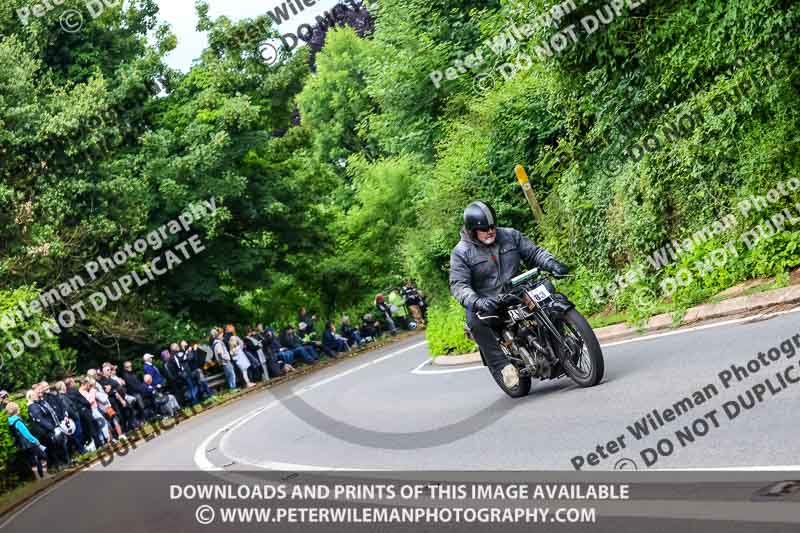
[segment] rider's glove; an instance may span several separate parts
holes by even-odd
[[[555,259],[550,259],[545,266],[545,270],[550,272],[556,276],[564,276],[569,274],[569,269],[564,265]]]
[[[498,307],[499,303],[497,299],[492,297],[484,297],[478,299],[475,303],[475,307],[476,311],[486,314],[492,314],[496,312]]]

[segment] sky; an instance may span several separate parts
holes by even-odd
[[[192,64],[192,60],[198,57],[207,44],[206,34],[196,31],[197,18],[194,6],[196,0],[158,0],[160,11],[160,19],[169,23],[178,39],[178,47],[165,58],[169,66],[186,72]],[[292,14],[291,10],[286,10],[290,17],[288,21],[284,21],[277,27],[281,34],[288,32],[297,33],[298,25],[306,23],[313,24],[316,15],[320,15],[337,3],[337,0],[208,0],[210,15],[213,18],[224,15],[234,20],[261,15],[288,2],[300,3],[304,10],[295,9],[297,14]]]

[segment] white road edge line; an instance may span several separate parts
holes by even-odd
[[[220,448],[224,439],[239,427],[257,415],[280,404],[283,400],[274,400],[265,406],[260,407],[249,412],[217,430],[208,436],[195,450],[194,459],[195,464],[203,471],[220,471],[225,469],[216,466],[207,459],[206,452],[209,444],[220,434],[227,432],[220,442]],[[305,394],[321,386],[332,382],[360,370],[379,363],[427,344],[427,340],[409,346],[337,374],[305,387],[296,391],[286,399]],[[318,467],[311,465],[293,465],[289,463],[271,463],[283,469],[290,466],[295,469],[316,470],[329,470],[329,467]]]
[[[758,320],[798,312],[800,312],[800,307],[791,310],[779,311],[772,313],[766,313],[698,326],[680,329],[613,342],[601,345],[602,348],[611,347],[626,344],[697,331],[739,323]],[[439,370],[422,370],[422,367],[430,363],[431,359],[429,357],[410,372],[413,374],[422,375],[426,374],[430,375],[455,373],[480,369],[484,368],[482,364],[474,364],[468,367]]]
[[[204,471],[219,471],[223,469],[212,464],[207,458],[205,452],[210,442],[218,435],[226,431],[223,440],[236,429],[263,411],[274,407],[279,404],[280,400],[276,400],[266,405],[246,414],[211,434],[195,451],[194,460],[195,464]],[[604,348],[613,346],[702,330],[798,312],[800,308],[790,310],[767,313],[687,328],[600,345]],[[425,344],[426,340],[366,363],[303,388],[295,392],[292,396],[304,394],[321,386],[359,370],[401,354]],[[244,463],[265,468],[282,469],[289,468],[299,470],[313,471],[318,470],[353,470],[319,466],[277,462],[269,462],[253,463],[248,461]],[[470,367],[437,371],[426,371],[420,369],[431,361],[429,357],[412,370],[411,374],[444,374],[481,369],[484,365],[477,364]],[[747,471],[758,467],[724,467],[719,470],[738,471]],[[713,470],[700,468],[697,470]],[[788,469],[793,470],[794,466]]]
[[[731,472],[769,471],[800,471],[800,465],[772,465],[770,466],[750,466],[710,467],[675,468],[653,469],[648,469],[647,471],[682,472],[708,471]]]

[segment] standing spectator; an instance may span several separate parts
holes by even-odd
[[[259,379],[266,381],[269,379],[269,367],[268,369],[269,360],[262,341],[257,330],[252,327],[248,329],[247,334],[244,340],[246,353],[251,356],[251,371],[254,367],[258,367],[254,375],[257,374]],[[257,364],[252,364],[254,359]]]
[[[362,338],[360,333],[357,328],[353,327],[350,323],[350,319],[348,315],[343,315],[340,327],[340,333],[353,345],[360,346],[366,343],[366,340]]]
[[[323,334],[323,345],[332,351],[337,352],[349,352],[350,348],[345,338],[337,334],[336,331],[335,326],[331,320],[325,323],[325,330]]]
[[[125,402],[125,410],[126,416],[130,418],[132,424],[131,428],[137,427],[144,421],[144,414],[143,409],[136,401],[136,397],[129,393],[127,389],[125,380],[117,374],[118,366],[111,364],[111,378],[119,385],[118,392],[123,398]]]
[[[385,301],[383,294],[376,294],[375,302],[375,306],[378,312],[378,316],[385,322],[391,335],[395,335],[397,331],[390,307]]]
[[[92,417],[97,434],[103,437],[100,445],[109,443],[111,439],[109,427],[106,418],[100,411],[96,398],[97,390],[95,385],[94,378],[87,376],[79,385],[78,391],[83,398],[89,403]]]
[[[242,340],[244,353],[249,362],[248,374],[251,382],[261,381],[265,374],[259,354],[259,350],[258,341],[251,337],[252,332],[252,328],[246,328],[247,334]]]
[[[197,387],[198,399],[203,400],[207,399],[213,396],[213,392],[209,386],[205,375],[203,371],[203,366],[205,363],[205,353],[199,347],[197,341],[190,345],[187,341],[183,340],[180,345],[185,354],[184,358],[188,366],[192,378]]]
[[[38,440],[44,444],[49,443],[49,435],[44,427],[43,429],[39,424],[32,421],[28,426],[29,429]],[[36,392],[35,390],[36,384],[29,389],[25,393],[26,404],[29,406],[33,404],[36,400]],[[28,412],[28,416],[30,419],[30,412]]]
[[[0,407],[5,407],[5,405],[9,403],[9,393],[5,390],[0,390]]]
[[[229,346],[230,340],[231,337],[235,335],[235,328],[233,324],[226,324],[224,330],[224,335],[223,339],[225,342],[226,346]]]
[[[191,373],[191,369],[186,359],[185,353],[181,351],[180,346],[176,343],[170,344],[170,359],[168,363],[168,367],[179,382],[185,388],[186,398],[191,405],[195,405],[198,401],[197,396],[197,387]]]
[[[52,390],[48,382],[42,381],[36,386],[40,392],[41,396],[41,399],[48,403],[55,413],[56,417],[60,421],[69,415],[68,414],[55,391]]]
[[[416,327],[416,323],[411,320],[410,312],[405,304],[404,298],[400,294],[398,291],[394,290],[390,292],[386,301],[388,305],[395,323],[401,327],[408,330],[412,329],[412,321],[414,329]]]
[[[165,384],[165,380],[158,368],[153,365],[153,360],[154,356],[148,353],[143,356],[143,371],[145,375],[150,375],[151,377],[153,386],[160,388]]]
[[[42,441],[48,452],[48,463],[56,470],[62,465],[67,466],[71,461],[67,445],[67,438],[60,426],[60,422],[53,408],[43,399],[40,385],[36,384],[29,392],[28,401],[29,401],[28,412],[31,422],[39,427],[46,440]]]
[[[293,352],[293,356],[298,355],[306,363],[311,365],[315,364],[318,360],[312,348],[305,346],[296,334],[292,325],[288,325],[285,329],[281,337],[280,344]]]
[[[113,378],[113,371],[111,363],[105,362],[102,366],[102,373],[98,378],[98,382],[101,386],[104,392],[108,397],[108,401],[115,412],[121,426],[126,432],[132,430],[136,425],[132,410],[125,399],[123,387],[117,380]]]
[[[132,361],[125,361],[123,364],[123,370],[120,376],[124,380],[127,395],[131,396],[133,401],[140,411],[141,416],[143,419],[147,419],[145,406],[143,395],[143,383],[133,371]]]
[[[119,419],[119,415],[111,401],[111,395],[113,392],[111,385],[103,385],[91,375],[87,375],[88,384],[95,389],[94,397],[99,411],[108,422],[109,427],[115,431],[116,437],[111,436],[109,429],[110,442],[115,443],[118,438],[124,441],[128,441],[126,437]]]
[[[401,289],[401,294],[405,300],[405,304],[409,309],[416,321],[424,325],[424,323],[427,318],[427,305],[424,299],[424,295],[414,287],[410,279],[407,279]]]
[[[213,328],[210,333],[212,340],[212,350],[214,355],[221,364],[228,384],[229,390],[236,390],[236,379],[235,372],[229,351],[228,352],[227,344],[224,339],[224,332],[218,328]]]
[[[82,395],[73,378],[70,377],[65,379],[64,383],[65,393],[77,410],[83,431],[87,439],[91,439],[92,446],[87,446],[88,451],[93,451],[92,448],[96,449],[102,446],[103,442],[101,437],[100,428],[95,420],[92,411],[92,406],[88,400]],[[57,389],[60,384],[57,383]]]
[[[137,428],[143,420],[144,415],[141,411],[136,403],[136,398],[129,394],[128,390],[125,386],[125,380],[117,375],[117,365],[105,362],[102,366],[109,365],[111,369],[110,374],[106,372],[103,374],[110,377],[113,382],[117,385],[115,389],[116,393],[123,398],[122,406],[127,425],[129,430]]]
[[[242,376],[247,388],[255,386],[255,384],[251,382],[248,374],[248,370],[250,367],[250,362],[244,350],[244,343],[241,338],[237,336],[235,333],[230,337],[228,348],[232,358],[241,372]]]
[[[81,416],[79,408],[66,393],[67,391],[66,385],[64,381],[59,381],[54,384],[54,390],[50,392],[53,401],[57,401],[61,404],[62,408],[75,425],[75,432],[71,437],[79,454],[84,454],[87,450],[87,443],[89,446],[88,451],[95,451],[95,447],[91,435],[91,425],[84,425],[85,418]]]
[[[35,477],[40,480],[44,478],[47,474],[47,455],[45,454],[46,448],[35,436],[33,436],[19,415],[19,406],[14,402],[6,402],[4,406],[8,419],[9,429],[15,441],[17,446],[27,457],[30,468],[31,467]]]
[[[70,443],[80,455],[86,452],[83,443],[83,438],[82,429],[76,415],[74,416],[70,405],[66,405],[64,399],[55,388],[51,388],[48,382],[42,381],[39,385],[42,399],[53,409],[59,422],[59,427],[66,438],[68,447]]]

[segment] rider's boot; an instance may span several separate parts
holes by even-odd
[[[502,378],[504,383],[507,388],[512,389],[519,385],[519,377],[517,369],[510,363],[502,368],[501,373]]]

